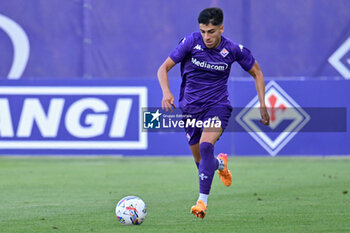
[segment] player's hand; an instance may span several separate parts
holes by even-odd
[[[270,119],[266,106],[262,106],[264,107],[260,107],[260,112],[262,120],[260,120],[261,123],[265,125],[269,125]]]
[[[162,106],[162,110],[164,110],[165,109],[168,113],[168,111],[173,112],[173,107],[174,109],[176,108],[174,104],[174,97],[171,92],[165,92],[167,93],[163,93]]]

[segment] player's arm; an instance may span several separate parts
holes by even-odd
[[[162,109],[168,111],[169,109],[172,113],[172,106],[175,110],[174,97],[172,93],[171,93],[169,85],[168,72],[170,70],[174,67],[176,63],[175,63],[169,56],[159,68],[157,74],[160,86],[161,86],[162,91],[163,95],[162,104]]]
[[[269,121],[270,121],[265,102],[265,88],[264,77],[259,65],[257,62],[256,60],[252,68],[248,71],[250,75],[254,78],[257,92],[260,104],[260,113],[262,118],[261,122],[266,125],[269,125]]]

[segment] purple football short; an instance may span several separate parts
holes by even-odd
[[[196,119],[196,121],[200,120],[203,122],[209,119],[214,119],[218,118],[221,122],[221,127],[224,131],[228,124],[229,119],[231,115],[232,109],[230,106],[216,106],[209,108],[202,112],[195,114],[191,114],[190,113],[191,117],[184,117],[183,120],[185,121],[189,119],[192,120],[192,119]],[[199,143],[203,129],[205,127],[198,128],[200,127],[196,127],[188,126],[190,127],[185,127],[186,137],[187,135],[189,145],[193,145]],[[183,113],[186,115],[188,114]]]

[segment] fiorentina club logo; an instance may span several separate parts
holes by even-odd
[[[350,79],[350,36],[334,53],[330,56],[328,60],[331,65],[345,78],[348,79]]]
[[[223,48],[220,53],[223,57],[225,57],[230,53],[225,49],[227,48]]]
[[[275,156],[306,124],[310,120],[310,116],[274,81],[270,81],[266,87],[265,101],[269,110],[270,120],[270,126],[265,126],[258,121],[261,119],[259,108],[259,103],[257,95],[236,117],[236,121],[260,144],[264,149],[268,151],[270,155]]]

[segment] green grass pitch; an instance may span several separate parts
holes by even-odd
[[[152,158],[132,157],[105,157],[99,158],[79,157],[75,158],[21,157],[16,158],[0,157],[0,232],[12,233],[21,232],[65,232],[69,233],[98,232],[104,233],[113,232],[196,232],[200,233],[207,232],[294,232],[350,232],[350,178],[350,158],[314,158],[230,157],[228,162],[234,178],[232,187],[225,187],[215,175],[207,213],[204,220],[193,217],[190,213],[190,208],[196,201],[198,194],[198,178],[193,160],[189,157],[156,157]],[[116,203],[123,197],[128,195],[138,195],[145,201],[148,208],[148,216],[141,226],[123,226],[117,222],[114,211]]]

